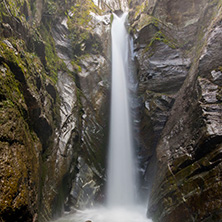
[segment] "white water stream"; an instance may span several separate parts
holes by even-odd
[[[110,136],[108,160],[108,170],[107,177],[108,175],[107,194],[107,203],[109,207],[118,206],[135,206],[135,195],[136,191],[135,187],[136,183],[135,174],[135,167],[132,140],[130,110],[129,111],[128,84],[128,80],[127,76],[128,72],[128,34],[125,28],[125,23],[127,12],[120,18],[114,14],[114,19],[112,25],[112,70],[111,107]]]
[[[136,164],[132,142],[132,135],[130,111],[129,106],[128,77],[127,77],[129,68],[128,57],[128,48],[129,38],[125,26],[125,24],[127,13],[124,13],[120,18],[114,14],[114,19],[112,25],[112,78],[111,101],[110,137],[109,142],[109,155],[107,177],[107,188],[106,193],[107,197],[105,206],[79,211],[75,214],[64,217],[58,220],[58,222],[84,222],[88,221],[97,222],[152,222],[145,217],[147,206],[140,207],[136,200],[136,181],[135,174]]]

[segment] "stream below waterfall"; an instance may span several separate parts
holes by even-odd
[[[146,207],[142,207],[136,206],[136,207],[132,209],[128,208],[118,208],[100,207],[78,211],[74,214],[65,216],[55,221],[58,222],[152,222],[152,221],[146,218]]]

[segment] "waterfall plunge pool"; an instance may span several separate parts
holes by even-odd
[[[145,217],[146,213],[146,208],[144,207],[136,206],[133,208],[115,207],[111,208],[107,207],[100,207],[78,211],[74,214],[65,216],[55,221],[58,222],[153,222]]]

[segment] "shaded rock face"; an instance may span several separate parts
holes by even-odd
[[[143,181],[143,188],[151,190],[145,193],[150,193],[148,216],[157,221],[221,221],[221,213],[219,209],[221,205],[220,197],[221,193],[220,185],[221,175],[220,163],[221,133],[221,106],[221,72],[220,68],[221,52],[220,10],[221,5],[220,1],[211,2],[207,1],[159,1],[148,2],[133,1],[129,4],[132,9],[130,13],[130,31],[134,39],[134,48],[139,84],[139,94],[142,100],[140,112],[141,119],[140,126],[141,163]]]
[[[171,32],[170,35],[172,36],[176,36],[177,40],[181,44],[184,49],[188,49],[194,46],[198,37],[198,32],[202,31],[205,32],[206,25],[211,19],[212,14],[216,7],[218,2],[217,1],[213,2],[196,0],[191,0],[181,3],[181,1],[175,0],[173,1],[161,0],[157,1],[153,11],[153,15],[162,21],[165,25],[169,27]]]
[[[154,53],[151,57],[148,53],[144,53],[144,49],[140,49],[137,53],[138,53],[137,58],[139,67],[139,71],[138,75],[141,89],[145,89],[156,92],[172,94],[178,91],[186,77],[190,65],[190,61],[188,58],[184,58],[180,50],[171,48],[165,44],[160,42],[156,44]]]
[[[1,106],[1,124],[0,147],[1,181],[0,204],[1,206],[0,217],[2,221],[10,221],[16,219],[16,221],[35,221],[37,217],[40,197],[40,189],[41,153],[45,144],[43,131],[50,129],[49,122],[53,116],[51,110],[55,106],[52,97],[46,92],[45,85],[42,78],[45,74],[40,60],[24,50],[24,43],[21,41],[3,40],[0,44],[1,56],[0,60],[1,78]],[[38,130],[41,125],[45,125],[41,132]],[[45,131],[46,135],[50,135],[52,131]],[[36,120],[41,124],[36,126]],[[32,64],[32,66],[27,66],[27,64]]]
[[[157,221],[221,221],[221,159],[220,157],[221,149],[221,74],[220,69],[221,53],[220,45],[221,39],[220,29],[221,31],[221,8],[214,7],[215,13],[211,23],[205,28],[206,32],[198,43],[189,73],[182,87],[179,91],[163,131],[156,150],[157,160],[157,169],[150,200],[148,215],[152,217]]]
[[[74,61],[76,48],[73,50],[72,43],[68,37],[71,33],[68,27],[66,18],[64,17],[59,19],[52,28],[52,33],[55,43],[56,52],[59,58],[65,62],[67,70],[58,73],[57,88],[60,104],[60,122],[59,127],[55,129],[54,146],[52,153],[47,160],[47,164],[57,170],[46,178],[45,184],[50,184],[51,188],[46,186],[43,193],[45,201],[45,205],[50,215],[50,200],[53,203],[54,209],[51,214],[57,216],[62,213],[62,209],[69,212],[86,207],[92,206],[101,194],[104,182],[104,167],[105,162],[104,158],[106,150],[106,137],[108,117],[107,118],[108,108],[107,104],[109,83],[108,82],[109,68],[108,52],[109,36],[110,14],[100,15],[91,12],[91,26],[96,28],[90,30],[90,39],[83,40],[79,53],[81,58],[77,63]],[[58,189],[59,195],[52,195],[52,188]],[[44,220],[44,208],[41,220]],[[92,41],[93,47],[90,41]]]
[[[31,1],[33,2],[23,1],[19,3],[12,1],[0,4],[1,8],[1,26],[0,30],[1,36],[0,48],[1,52],[0,60],[1,80],[0,102],[1,116],[0,149],[1,157],[0,161],[2,185],[0,189],[0,221],[9,221],[16,217],[18,221],[49,221],[52,217],[60,215],[63,209],[70,211],[73,207],[78,208],[92,205],[101,193],[104,180],[104,158],[107,126],[109,75],[109,47],[110,13],[97,15],[94,10],[88,11],[87,4],[83,3],[86,22],[90,16],[90,30],[83,26],[79,29],[81,21],[77,21],[76,28],[84,39],[77,44],[73,41],[69,20],[72,20],[73,14],[65,15],[65,11],[70,9],[76,1],[71,1],[59,8],[61,1]],[[76,55],[76,45],[81,50]],[[16,13],[21,9],[21,14]]]
[[[134,39],[134,55],[137,72],[138,86],[138,92],[141,99],[140,118],[140,140],[139,144],[140,148],[140,165],[142,169],[142,187],[149,193],[152,179],[155,174],[156,157],[155,150],[160,138],[163,129],[168,119],[169,113],[171,109],[178,91],[182,85],[188,73],[191,63],[191,59],[179,45],[176,37],[171,37],[171,28],[163,23],[151,14],[156,3],[154,2],[149,3],[145,1],[141,3],[137,1],[135,3],[131,3],[132,10],[130,11],[129,16],[131,26],[130,31]]]

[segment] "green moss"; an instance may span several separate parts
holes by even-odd
[[[136,7],[134,17],[134,19],[138,17],[138,15],[141,15],[145,10],[148,4],[148,1],[144,1],[143,3],[137,6]]]
[[[1,159],[0,170],[0,174],[2,185],[1,190],[0,215],[10,209],[13,211],[29,204],[29,201],[34,201],[29,198],[29,192],[33,192],[30,189],[34,190],[33,183],[38,184],[37,172],[38,170],[36,155],[38,141],[37,138],[27,124],[26,120],[27,116],[27,110],[24,98],[20,88],[21,88],[20,83],[15,77],[14,73],[12,72],[11,67],[15,67],[24,68],[24,63],[18,54],[12,49],[6,46],[4,43],[0,42],[0,50],[2,57],[5,61],[0,63],[1,74],[0,77],[0,136],[1,139],[0,144],[0,153]],[[33,173],[28,178],[28,170]]]
[[[158,41],[161,42],[162,42],[172,48],[175,49],[177,48],[176,44],[174,43],[165,36],[161,31],[157,31],[151,40],[149,44],[145,47],[144,52],[144,53],[148,52],[150,48],[154,45],[154,43]]]
[[[48,13],[46,14],[53,16],[51,15],[56,15],[58,12],[58,5],[53,0],[49,0],[47,1],[46,2],[46,7],[45,5],[46,9],[46,12],[44,13]]]
[[[91,31],[94,27],[91,26],[91,21],[92,19],[91,12],[98,13],[98,7],[96,7],[92,1],[83,1],[77,0],[75,4],[71,9],[68,14],[68,22],[67,22],[70,32],[69,36],[68,36],[71,41],[72,46],[74,54],[74,55],[79,56],[85,53],[85,46],[90,39],[92,38]]]
[[[35,54],[26,52],[22,49],[23,43],[20,41],[14,41],[14,42],[10,40],[14,46],[14,49],[9,47],[4,43],[0,41],[0,54],[1,52],[3,62],[0,66],[1,69],[4,74],[0,76],[1,83],[0,84],[1,87],[0,92],[1,97],[3,98],[7,97],[13,101],[17,101],[21,99],[16,96],[17,95],[23,98],[22,101],[21,101],[23,105],[22,110],[24,113],[27,112],[25,103],[22,93],[24,87],[29,87],[34,95],[39,95],[39,90],[37,85],[36,78],[39,79],[41,85],[47,79],[50,77],[46,73],[44,68],[39,58]],[[55,66],[59,69],[66,68],[66,66],[59,65],[62,64],[58,62]],[[55,68],[55,74],[54,81],[56,81],[57,73]],[[47,80],[51,82],[53,81]]]
[[[24,5],[25,3],[26,5],[26,6],[30,11],[30,6],[29,1],[25,0],[18,1],[14,0],[3,0],[5,1],[1,1],[0,6],[0,20],[2,20],[2,16],[9,17],[10,17],[18,22],[22,22],[24,26],[28,26],[30,24],[28,24],[26,15],[22,13]]]
[[[114,19],[114,15],[112,13],[110,17],[111,25]]]
[[[39,45],[43,46],[45,51],[42,51],[42,54],[45,55],[46,64],[44,64],[47,71],[48,76],[55,84],[57,80],[57,74],[59,70],[67,70],[67,68],[64,62],[57,56],[55,48],[55,44],[51,34],[51,20],[49,19],[37,29],[33,28],[33,27],[29,29],[32,40],[29,44],[29,46],[30,50],[35,51],[38,46]],[[24,63],[22,66],[23,61],[18,57],[20,56],[16,56],[12,53],[10,53],[10,49],[5,51],[4,52],[4,53],[8,59],[8,60],[13,61],[21,68],[24,73],[25,73],[25,67]],[[21,8],[25,1],[24,0],[18,4],[17,1],[9,1],[9,6],[8,4],[9,9],[13,9],[14,11],[13,16],[17,16],[18,17],[16,10]],[[46,12],[44,13],[53,13],[51,10],[55,8],[57,3],[51,0],[46,2],[47,7],[51,8]],[[35,3],[32,2],[30,6],[28,4],[29,10],[35,11]],[[0,2],[0,6],[2,10],[3,9],[1,12],[8,12],[7,11],[4,4]],[[28,55],[29,56],[25,56],[28,64],[32,64],[30,60],[33,60],[30,56]],[[34,57],[36,62],[37,60],[37,56],[33,54],[33,59]],[[14,39],[10,39],[11,42],[15,41]],[[47,78],[44,74],[43,75],[44,78]],[[23,22],[23,25],[28,24]],[[25,16],[20,14],[20,20],[21,16]],[[7,13],[6,14],[6,16],[10,16],[12,15],[7,15]],[[36,65],[40,63],[38,62],[37,62]],[[21,20],[22,22],[24,19]]]
[[[55,84],[57,81],[57,77],[58,71],[65,70],[63,71],[67,71],[67,68],[65,64],[57,55],[55,47],[55,43],[53,38],[51,34],[51,27],[50,23],[48,24],[42,24],[39,29],[39,33],[40,33],[42,39],[44,39],[45,51],[46,68],[48,72],[49,75],[48,75]]]
[[[0,67],[1,67],[2,75],[0,75],[0,93],[3,97],[3,95],[13,101],[16,102],[21,98],[24,100],[22,94],[19,89],[19,82],[15,80],[14,76],[11,71],[8,65],[6,65],[8,64],[3,62]],[[0,53],[1,51],[4,59],[5,57],[6,62],[13,62],[20,67],[25,68],[22,66],[22,62],[18,59],[20,58],[16,57],[12,49],[9,49],[6,45],[1,42],[0,43]]]
[[[215,70],[218,71],[222,72],[222,66],[220,66]]]
[[[34,201],[29,198],[29,192],[33,192],[29,189],[35,189],[32,184],[34,183],[38,184],[37,172],[38,170],[37,161],[35,157],[35,151],[32,150],[34,146],[33,141],[31,137],[30,130],[25,122],[23,117],[17,108],[17,104],[9,100],[1,102],[0,111],[1,116],[0,121],[1,130],[0,133],[1,140],[0,145],[0,152],[3,162],[2,160],[0,165],[1,189],[0,215],[9,210],[13,211],[16,209],[20,209],[21,207],[29,204],[29,201]],[[28,170],[32,172],[28,178]]]

